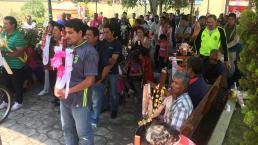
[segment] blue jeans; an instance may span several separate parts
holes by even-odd
[[[66,145],[94,145],[93,132],[90,122],[90,115],[91,113],[89,108],[87,107],[73,107],[69,106],[63,102],[61,100],[60,102],[60,107],[61,117],[62,127],[64,131],[64,137]]]
[[[119,105],[118,90],[117,88],[118,84],[118,74],[110,74],[109,76],[110,86],[110,90],[111,88],[110,93],[111,108],[111,112],[118,112],[118,103]]]
[[[93,123],[97,124],[99,120],[99,116],[101,111],[102,106],[102,102],[105,88],[105,85],[101,83],[92,87],[92,95],[93,107],[93,111],[95,112],[92,112],[91,117],[91,123]]]

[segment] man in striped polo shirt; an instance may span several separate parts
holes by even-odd
[[[25,61],[24,56],[25,52],[26,42],[22,33],[17,30],[17,22],[15,18],[11,16],[6,16],[3,21],[4,25],[4,33],[3,31],[2,36],[5,40],[6,38],[7,45],[1,49],[3,57],[5,58],[13,73],[12,75],[6,74],[8,73],[4,70],[2,71],[1,76],[1,83],[3,84],[14,93],[14,103],[12,107],[12,111],[14,111],[22,107],[23,99],[23,86],[25,75],[24,77],[25,71]],[[7,106],[7,103],[3,102],[4,103],[0,104],[0,109],[1,109]]]

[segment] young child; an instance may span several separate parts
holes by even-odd
[[[140,55],[140,58],[142,62],[143,72],[143,84],[150,83],[150,82],[154,82],[154,72],[152,67],[151,58],[147,55],[143,53],[144,54]]]
[[[128,67],[128,76],[129,88],[133,90],[135,92],[134,96],[135,95],[138,102],[141,100],[141,85],[143,74],[143,70],[141,61],[139,57],[140,53],[140,51],[135,50],[131,55],[129,58]]]
[[[158,59],[159,63],[159,69],[161,72],[162,68],[164,68],[167,62],[168,58],[168,51],[170,46],[169,45],[169,41],[167,40],[167,36],[165,34],[161,34],[160,37],[160,42],[159,42],[160,44],[159,55]]]

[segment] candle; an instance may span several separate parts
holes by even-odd
[[[141,144],[140,139],[141,141],[140,136],[136,135],[135,135],[134,145],[140,145]]]

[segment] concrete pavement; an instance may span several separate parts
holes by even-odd
[[[3,145],[64,145],[63,133],[61,128],[61,124],[59,111],[59,107],[54,107],[51,101],[54,99],[49,95],[38,97],[37,94],[41,88],[40,86],[36,85],[24,94],[24,104],[23,108],[15,112],[11,112],[7,119],[4,123],[0,124],[0,135],[2,139]],[[94,130],[94,135],[95,145],[125,145],[132,142],[133,140],[134,133],[141,110],[139,106],[133,104],[132,99],[127,99],[127,104],[120,106],[120,110],[117,119],[113,120],[110,119],[110,112],[108,111],[101,114],[100,122],[100,126]]]

